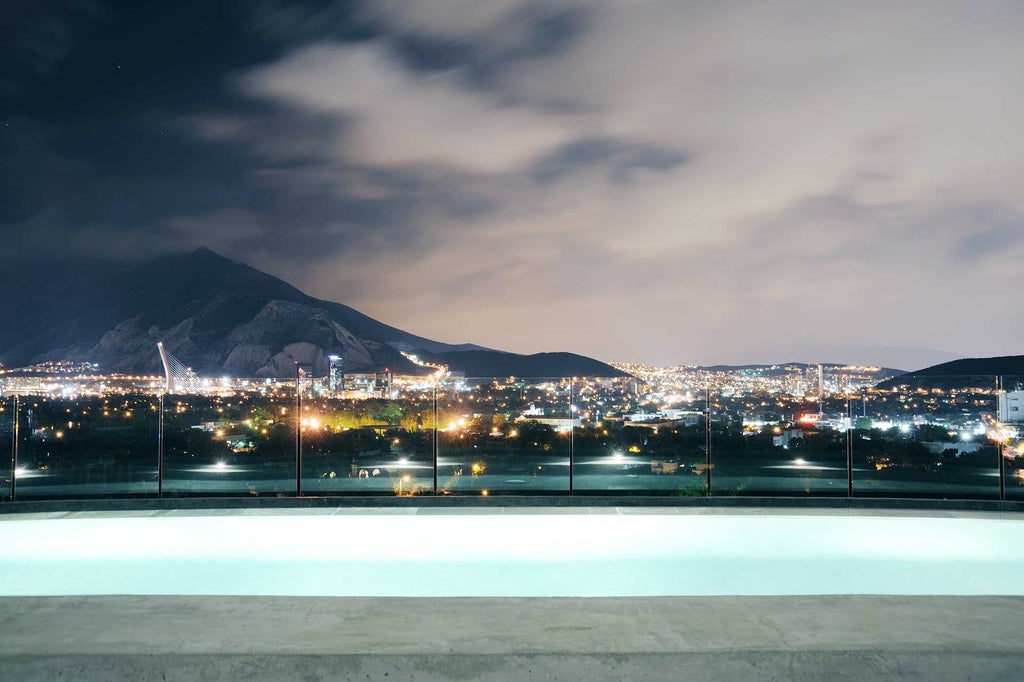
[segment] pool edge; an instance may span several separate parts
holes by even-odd
[[[26,513],[94,511],[133,511],[187,509],[260,509],[377,508],[385,509],[432,508],[489,509],[545,507],[550,508],[654,507],[705,508],[767,508],[885,510],[1024,512],[1024,501],[960,499],[855,497],[850,498],[790,497],[750,497],[608,496],[427,496],[405,497],[377,496],[313,497],[210,497],[34,500],[9,501],[0,503],[0,515]]]

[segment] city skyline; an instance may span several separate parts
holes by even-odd
[[[342,302],[389,324],[444,342],[470,342],[520,353],[562,349],[612,361],[665,365],[804,361],[866,363],[913,370],[956,357],[1013,355],[1024,323],[1008,314],[1024,248],[1024,206],[1015,185],[1024,163],[1016,123],[1024,109],[1019,87],[1024,9],[1003,2],[830,6],[805,1],[690,7],[667,3],[426,0],[422,2],[222,3],[188,10],[95,2],[19,5],[0,10],[5,39],[0,54],[0,233],[5,257],[143,259],[204,246],[268,272],[319,298]]]

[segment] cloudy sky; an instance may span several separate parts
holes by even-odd
[[[475,343],[521,352],[571,350],[604,359],[669,363],[803,360],[874,361],[910,368],[945,357],[1020,354],[1024,325],[1019,303],[1024,284],[1024,2],[1011,1],[720,2],[664,0],[377,0],[334,2],[165,3],[16,0],[0,9],[0,246],[5,256],[145,258],[205,246],[281,277],[313,295],[347,303],[383,321],[437,340]]]

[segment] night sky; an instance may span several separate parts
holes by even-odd
[[[951,357],[1024,353],[1020,297],[1024,284],[1024,2],[968,2],[752,2],[461,0],[173,3],[8,0],[0,7],[0,250],[3,258],[66,260],[97,257],[141,260],[204,246],[287,280],[310,294],[351,305],[378,319],[426,337],[525,352],[569,350],[608,360],[678,363],[805,361],[873,362],[916,368]]]

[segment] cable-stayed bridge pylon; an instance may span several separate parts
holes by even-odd
[[[165,393],[170,394],[177,394],[200,393],[202,385],[201,380],[194,370],[186,366],[166,349],[160,341],[157,346],[164,369],[166,378]]]

